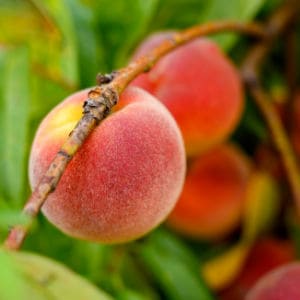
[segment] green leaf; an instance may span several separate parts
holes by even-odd
[[[106,262],[107,255],[111,252],[112,247],[105,245],[85,241],[75,240],[72,249],[75,259],[74,261],[70,260],[71,264],[75,270],[85,275],[90,279],[94,281],[99,281],[103,270],[103,266]]]
[[[186,28],[195,24],[199,23],[199,15],[205,8],[208,5],[209,1],[205,0],[164,0],[159,2],[158,8],[151,24],[151,31],[161,30],[163,28],[169,29],[172,28]]]
[[[243,1],[239,0],[233,0],[229,2],[226,0],[212,0],[207,2],[207,7],[202,12],[199,19],[203,23],[207,21],[214,20],[234,20],[238,21],[243,22],[251,21],[256,15],[262,7],[267,0],[247,0]],[[217,42],[223,47],[223,49],[229,50],[234,44],[237,40],[237,35],[223,35],[216,37]]]
[[[41,30],[39,21],[38,17],[34,14],[31,6],[29,1],[10,1],[2,0],[0,3],[0,26],[1,30],[0,35],[0,43],[9,44],[23,44],[28,42],[28,38],[32,39],[36,37]]]
[[[11,210],[0,210],[0,230],[4,230],[7,231],[7,229],[15,224],[24,225],[29,221],[29,218],[22,214],[21,215],[19,211]]]
[[[134,254],[135,252],[136,243],[132,243],[129,245],[129,250],[124,257],[122,261],[121,271],[122,285],[126,287],[126,290],[122,289],[119,295],[117,293],[118,299],[130,299],[131,296],[134,299],[139,297],[146,300],[159,300],[160,298],[158,292],[149,281],[149,279],[145,270],[136,259],[136,256],[131,253],[130,248]]]
[[[94,8],[96,12],[95,17],[97,21],[97,26],[99,29],[100,42],[104,45],[106,50],[105,54],[108,65],[108,69],[113,69],[124,65],[131,51],[136,44],[139,38],[146,32],[158,3],[158,0],[150,0],[146,1],[138,0],[130,0],[126,1],[120,0],[115,0],[112,4],[111,0],[102,0],[95,2]]]
[[[141,258],[147,269],[151,273],[155,280],[162,288],[170,300],[183,300],[190,299],[188,300],[198,299],[209,300],[214,299],[213,297],[201,278],[200,271],[200,262],[198,272],[188,266],[189,265],[173,252],[158,245],[153,239],[149,239],[141,246],[140,253]]]
[[[2,108],[0,111],[0,140],[4,142],[4,114],[3,110],[4,104],[4,99],[3,97],[5,86],[4,78],[6,65],[7,56],[7,52],[3,49],[0,48],[0,74],[2,74],[0,82],[0,107]],[[1,172],[0,173],[0,194],[1,198],[4,198],[5,186],[4,180],[5,176],[4,172],[3,171]],[[4,170],[4,162],[3,158],[4,143],[0,141],[0,170]],[[1,199],[0,199],[1,202],[3,200]]]
[[[198,274],[199,268],[199,261],[198,259],[191,250],[191,249],[186,246],[176,235],[164,229],[160,228],[156,230],[151,234],[150,234],[148,238],[149,242],[154,244],[162,251],[170,253],[172,256],[176,257],[185,263],[188,267],[192,269]]]
[[[23,297],[24,286],[21,278],[17,272],[17,267],[14,263],[11,257],[4,251],[0,249],[0,267],[1,265],[0,272],[0,294],[1,300],[22,299],[27,300]]]
[[[100,44],[97,48],[97,40],[93,20],[93,14],[92,10],[87,7],[83,5],[77,0],[65,0],[66,5],[70,11],[75,30],[77,48],[78,48],[79,71],[80,83],[80,87],[86,87],[95,84],[96,75],[99,71],[103,71],[105,63],[104,64],[103,50]]]
[[[151,299],[142,294],[138,293],[134,291],[129,290],[125,290],[120,292],[116,299],[119,300],[149,300]]]
[[[26,157],[29,114],[30,89],[29,84],[29,57],[27,48],[20,48],[12,51],[8,54],[3,75],[4,85],[2,89],[2,109],[0,112],[0,119],[2,120],[0,136],[2,146],[1,148],[0,163],[2,171],[1,174],[1,180],[2,188],[9,199],[13,200],[15,204],[19,203],[24,200],[24,196],[25,160]]]
[[[76,274],[61,264],[47,258],[38,255],[22,252],[17,253],[12,253],[11,256],[14,262],[18,267],[18,274],[22,279],[22,283],[25,289],[22,294],[22,298],[8,298],[6,299],[1,297],[1,300],[20,299],[24,300],[35,299],[40,300],[44,299],[63,300],[67,299],[78,300],[86,299],[93,300],[113,300],[110,296],[101,291],[95,287],[85,279]]]
[[[76,29],[72,19],[72,15],[65,1],[50,0],[40,1],[36,0],[32,0],[38,10],[40,10],[41,14],[46,16],[55,22],[55,24],[59,29],[61,33],[61,40],[62,38],[60,53],[60,70],[63,74],[64,79],[72,84],[77,86],[79,81],[78,50],[77,46],[76,33]]]

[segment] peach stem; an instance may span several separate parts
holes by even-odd
[[[274,40],[291,24],[299,14],[300,8],[300,2],[297,0],[290,0],[276,12],[274,14],[266,24],[266,31],[270,32],[269,38],[258,43],[251,48],[241,68],[242,75],[246,84],[249,89],[254,101],[264,117],[272,136],[273,142],[279,153],[287,174],[287,177],[298,213],[300,216],[300,172],[296,156],[291,145],[283,124],[273,105],[270,97],[263,88],[259,79],[260,68],[262,60],[263,60],[272,48]]]

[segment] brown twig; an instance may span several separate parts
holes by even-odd
[[[61,148],[53,160],[45,174],[25,205],[23,212],[30,220],[34,220],[40,209],[50,193],[54,191],[67,165],[77,151],[91,132],[101,120],[103,120],[117,102],[120,94],[133,79],[140,74],[149,70],[162,56],[183,44],[197,37],[226,31],[230,31],[243,33],[258,37],[265,37],[265,32],[262,27],[254,23],[245,24],[232,21],[218,21],[196,26],[173,35],[148,54],[139,58],[131,63],[126,67],[108,76],[101,76],[98,78],[99,86],[90,91],[84,104],[84,112],[82,117]],[[31,222],[25,226],[18,225],[12,228],[4,244],[5,248],[10,249],[18,249],[20,248],[31,225]]]
[[[295,203],[300,215],[300,172],[295,154],[289,141],[287,134],[280,118],[275,110],[269,95],[265,91],[261,84],[259,77],[260,69],[263,60],[272,48],[274,41],[289,25],[298,16],[300,9],[300,1],[296,0],[289,1],[274,14],[266,25],[266,29],[270,34],[268,39],[258,43],[251,49],[243,64],[241,69],[244,80],[250,91],[257,106],[260,110],[266,121],[272,136],[274,145],[275,145],[280,155],[287,174],[287,176]]]

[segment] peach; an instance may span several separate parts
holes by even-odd
[[[183,141],[180,131],[171,115],[163,105],[148,93],[136,87],[128,87],[121,96],[119,105],[91,134],[67,167],[55,191],[51,194],[42,208],[43,214],[56,226],[73,237],[94,241],[110,243],[125,242],[140,237],[162,222],[172,209],[182,189],[185,173],[185,157]],[[50,112],[42,122],[36,134],[31,151],[29,171],[31,187],[34,189],[56,153],[81,116],[83,102],[87,97],[87,89],[70,96]]]
[[[261,277],[271,270],[279,266],[287,263],[292,261],[295,257],[295,252],[292,244],[290,241],[282,240],[277,239],[268,237],[258,241],[252,249],[243,269],[238,277],[232,285],[222,292],[220,298],[223,300],[243,300],[248,292]]]
[[[298,262],[286,264],[271,271],[261,278],[250,291],[247,295],[245,299],[248,300],[300,300],[300,263]]]
[[[250,163],[244,154],[235,146],[231,144],[221,144],[208,152],[200,156],[193,162],[188,172],[182,194],[174,209],[170,215],[167,221],[170,227],[179,232],[190,237],[206,239],[217,239],[222,238],[234,230],[240,221],[242,216],[247,183],[251,167]]]
[[[204,38],[199,38],[173,51],[161,59],[153,68],[149,73],[141,75],[133,81],[132,85],[140,86],[154,95],[167,107],[174,117],[178,124],[184,137],[186,150],[188,155],[195,155],[223,141],[232,133],[239,121],[242,114],[244,104],[242,84],[237,71],[233,64],[224,54],[214,42]],[[138,57],[152,49],[160,43],[163,39],[167,39],[171,37],[172,32],[161,32],[150,36],[136,51],[133,57]]]

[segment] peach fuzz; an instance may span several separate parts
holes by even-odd
[[[175,121],[165,107],[147,92],[135,87],[128,87],[121,96],[118,107],[94,130],[68,165],[55,191],[51,194],[42,208],[43,214],[56,226],[73,237],[100,242],[111,243],[126,242],[137,238],[145,234],[163,221],[172,209],[182,189],[185,173],[185,155],[182,137]],[[87,97],[87,90],[83,90],[69,97],[51,111],[42,122],[36,134],[31,151],[29,171],[31,185],[34,189],[56,153],[81,116],[83,102]]]
[[[237,125],[241,117],[244,105],[244,98],[242,84],[238,72],[232,63],[219,48],[214,42],[204,38],[200,38],[182,46],[163,57],[153,68],[149,73],[140,75],[131,84],[141,87],[145,89],[155,96],[167,107],[174,117],[178,124],[182,132],[185,142],[186,151],[188,156],[192,156],[204,151],[213,146],[222,142],[230,135]],[[146,39],[136,51],[133,57],[136,58],[148,52],[160,43],[162,40],[170,38],[171,32],[160,32],[153,35]]]
[[[261,278],[250,291],[245,298],[247,300],[300,300],[300,262],[293,262],[295,263],[290,263],[277,268],[271,271]]]
[[[194,238],[213,240],[223,238],[234,230],[240,222],[242,216],[247,183],[251,169],[251,165],[246,156],[235,146],[231,144],[222,144],[202,155],[192,162],[191,167],[188,172],[182,194],[174,209],[167,220],[168,225],[175,230],[184,235]]]

